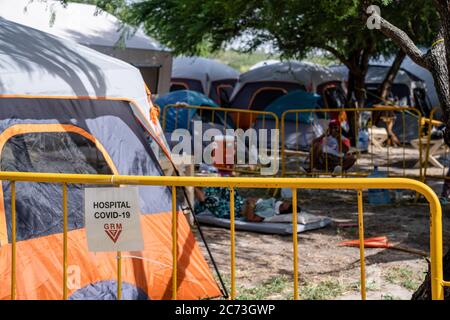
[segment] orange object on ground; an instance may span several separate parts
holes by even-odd
[[[376,237],[368,238],[364,239],[364,248],[380,248],[393,249],[406,252],[423,256],[428,257],[427,253],[421,250],[413,249],[391,244],[386,236]],[[359,247],[361,241],[357,240],[351,240],[347,241],[339,242],[338,246],[346,246]]]

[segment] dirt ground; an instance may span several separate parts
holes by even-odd
[[[313,214],[329,217],[334,222],[325,228],[298,234],[300,299],[360,299],[359,287],[360,265],[358,248],[339,246],[340,241],[358,239],[358,227],[343,227],[342,223],[357,223],[356,191],[302,190],[297,195],[303,210]],[[236,231],[236,274],[237,294],[239,299],[292,299],[293,291],[293,246],[292,237]],[[424,201],[414,202],[414,194],[404,190],[402,199],[385,206],[372,206],[368,204],[366,191],[364,195],[364,215],[365,237],[386,236],[392,244],[429,252],[429,206]],[[410,299],[412,294],[422,282],[427,266],[427,260],[418,255],[391,249],[376,249],[366,248],[367,299]],[[229,230],[204,226],[202,228],[215,260],[229,289],[230,269],[230,240]],[[444,240],[449,238],[449,208],[444,208]],[[240,190],[241,194],[267,196],[266,190]],[[431,185],[439,195],[442,183],[438,181],[429,181]],[[193,229],[206,258],[207,253],[198,235],[198,230]]]

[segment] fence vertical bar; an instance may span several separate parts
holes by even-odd
[[[374,137],[373,126],[374,128],[373,119],[373,112],[371,116],[372,117],[371,121],[370,136],[369,135],[370,142],[370,146],[371,162],[372,170],[374,170],[374,145],[373,140],[374,142]]]
[[[426,183],[427,174],[428,162],[430,148],[431,136],[433,124],[434,115],[437,110],[437,108],[433,108],[433,109],[430,114],[429,119],[427,136],[426,145],[426,150],[425,159],[422,163],[421,161],[421,166],[423,166],[423,178],[421,182]],[[449,158],[447,156],[449,155],[445,154],[445,159]],[[447,154],[447,150],[446,148],[446,152]],[[445,175],[445,171],[443,174]]]
[[[421,131],[422,127],[421,126],[422,122],[422,118],[420,113],[419,112],[418,123],[418,136],[419,154],[419,162],[420,166],[419,167],[419,171],[420,181],[422,181],[423,175],[423,169],[422,171],[423,163],[423,159],[422,144]],[[426,159],[427,161],[429,160],[427,159]]]
[[[68,285],[67,287],[68,277],[67,271],[68,265],[68,218],[67,195],[67,183],[63,183],[63,299],[67,301],[68,295]]]
[[[343,149],[342,140],[343,136],[342,135],[342,127],[339,120],[339,153],[344,153]],[[344,157],[340,157],[341,175],[342,178],[344,175],[344,167],[343,163]],[[355,129],[356,131],[356,128]],[[334,171],[334,168],[333,169]]]
[[[361,151],[359,150],[358,145],[359,137],[360,133],[359,130],[362,125],[360,125],[360,114],[355,111],[354,119],[355,137],[355,143],[358,150],[357,154],[356,152],[357,157],[355,163],[356,164],[360,158]]]
[[[236,276],[235,267],[235,195],[234,188],[230,186],[230,227],[231,253],[231,300],[234,300],[236,297],[235,276]]]
[[[172,256],[172,260],[173,265],[172,274],[172,301],[177,299],[177,258],[178,254],[177,249],[177,217],[176,186],[172,186]]]
[[[15,187],[15,181],[11,181],[11,209],[12,229],[11,238],[12,244],[11,248],[12,252],[11,251],[12,256],[11,261],[11,299],[14,300],[16,299],[16,244],[16,236],[17,238],[16,229],[17,231],[16,222],[17,219],[16,214],[16,203],[15,198],[16,200]]]
[[[117,254],[117,300],[121,300],[122,298],[122,256],[120,251],[118,251]]]
[[[405,156],[406,158],[405,151],[406,145],[405,147],[406,141],[406,125],[405,112],[403,109],[402,113],[402,117],[403,133],[403,177],[406,177],[406,161]],[[419,138],[420,140],[420,135]]]
[[[439,200],[435,194],[429,195],[428,196],[424,194],[430,205],[430,254],[431,276],[431,282],[432,300],[444,300],[443,273],[443,244],[442,221],[442,209]]]
[[[360,257],[360,268],[361,280],[360,278],[361,286],[360,285],[361,292],[361,296],[362,300],[366,300],[366,282],[365,265],[364,242],[364,234],[363,211],[363,203],[362,190],[358,190],[358,217],[359,235]]]
[[[297,112],[295,113],[296,117],[296,123],[295,127],[296,129],[295,136],[298,137],[299,122],[298,115],[299,117],[299,113]],[[299,149],[299,140],[298,138],[294,139],[296,140],[296,151],[300,150]],[[297,158],[297,164],[299,168],[300,166],[300,158]],[[284,141],[283,142],[284,144]]]
[[[292,222],[293,230],[292,228],[293,244],[293,258],[294,278],[294,300],[298,300],[299,298],[298,285],[298,245],[297,222],[297,190],[296,188],[292,188],[292,206],[293,210],[292,217]]]
[[[166,125],[166,119],[167,107],[163,107],[162,114],[162,127],[163,131],[165,131]]]
[[[228,112],[226,111],[224,111],[224,128],[226,131],[227,127],[227,116]]]
[[[286,173],[286,163],[285,146],[285,142],[284,144],[285,138],[285,119],[286,113],[285,111],[282,115],[281,120],[281,153],[282,171],[281,176],[284,177]]]
[[[175,124],[174,129],[177,129],[178,127],[178,117],[179,109],[177,108],[175,108]]]

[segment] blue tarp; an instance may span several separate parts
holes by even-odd
[[[180,104],[185,104],[191,106],[198,106],[219,107],[216,103],[205,95],[201,94],[201,93],[189,90],[181,90],[170,92],[156,99],[155,103],[163,110],[166,106]],[[183,129],[188,129],[189,127],[188,123],[193,119],[198,110],[197,109],[179,108],[168,108],[166,115],[165,132],[171,132],[176,129],[182,128]],[[220,116],[218,121],[221,121]]]
[[[264,111],[273,112],[281,119],[283,113],[288,110],[301,109],[315,109],[319,107],[319,100],[321,99],[320,95],[312,93],[307,92],[302,90],[296,90],[288,93],[277,99],[268,106]],[[298,122],[310,124],[314,121],[314,113],[298,113]],[[287,113],[286,120],[296,121],[296,113],[288,114]]]

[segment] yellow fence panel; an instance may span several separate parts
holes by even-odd
[[[204,125],[221,130],[225,136],[227,129],[239,129],[246,130],[252,128],[257,130],[264,129],[269,131],[272,129],[279,130],[279,117],[273,112],[232,108],[200,106],[193,106],[181,104],[176,105],[168,105],[163,108],[161,121],[164,132],[170,133],[177,129],[185,129],[190,131],[193,125],[191,119],[192,112],[195,112],[198,118]],[[254,174],[260,172],[260,165],[235,165],[220,166],[220,170],[243,174]],[[271,148],[271,154],[277,159],[279,152],[278,142]],[[273,175],[278,174],[275,171]]]
[[[443,122],[435,120],[435,115],[438,110],[439,109],[435,108],[431,111],[429,119],[424,118],[422,121],[423,126],[427,131],[427,135],[423,139],[422,146],[425,153],[422,164],[424,173],[422,181],[424,182],[428,179],[439,179],[446,180],[450,179],[450,176],[447,176],[450,165],[450,155],[449,148],[445,143],[444,138],[440,137],[436,139],[432,139],[432,128],[443,125]]]
[[[325,164],[318,163],[317,152],[313,145],[314,139],[327,131],[329,119],[338,118],[341,124],[347,123],[347,131],[343,129],[341,125],[339,134],[353,140],[356,147],[350,147],[349,152],[355,161],[349,170],[345,170],[349,165],[344,163],[344,157],[340,157],[339,165],[342,169],[337,175],[342,176],[354,176],[361,177],[366,176],[372,172],[375,166],[384,167],[388,177],[422,177],[422,131],[423,131],[421,114],[417,109],[409,107],[381,106],[377,107],[360,109],[354,108],[330,109],[309,109],[289,110],[283,113],[281,120],[281,156],[282,176],[300,175],[317,176],[327,176],[334,175],[333,171],[332,156],[326,153],[325,158]],[[360,120],[361,115],[365,116],[367,135],[367,150],[358,149],[359,130],[361,127]],[[338,149],[342,150],[342,138]],[[375,123],[383,125],[378,128]],[[390,145],[396,144],[397,148]],[[394,130],[399,131],[395,135]]]
[[[363,214],[362,191],[368,189],[407,189],[415,191],[423,195],[430,205],[430,251],[432,298],[442,300],[444,296],[444,287],[450,285],[449,281],[444,281],[443,276],[442,211],[439,199],[430,187],[419,181],[402,178],[375,178],[371,179],[357,178],[261,178],[241,177],[237,178],[207,177],[183,177],[94,175],[35,173],[0,172],[0,180],[8,180],[12,182],[12,186],[18,181],[49,183],[61,183],[65,191],[67,184],[74,184],[97,185],[101,184],[116,185],[141,185],[164,186],[172,187],[172,241],[173,259],[172,263],[173,271],[173,299],[177,299],[177,252],[176,187],[196,186],[229,188],[231,200],[231,217],[234,217],[234,188],[290,188],[293,192],[293,208],[297,208],[297,189],[324,189],[357,190],[361,274],[361,297],[365,299],[364,231]],[[235,300],[236,294],[235,229],[235,219],[230,218],[231,256],[231,298]],[[297,234],[294,228],[293,241],[293,256],[294,298],[298,300],[298,251]],[[15,205],[12,205],[12,244],[11,249],[14,257],[21,252],[16,252],[16,241],[15,230],[16,224]],[[16,269],[16,261],[13,257],[12,264],[11,298],[15,299]],[[63,208],[65,212],[63,220],[64,238],[67,242],[67,198],[65,195]],[[121,276],[120,253],[119,251],[117,273],[119,291],[121,286]],[[67,248],[65,244],[64,252],[63,273],[67,274]],[[62,285],[64,289],[63,299],[67,298],[66,292],[67,286],[65,277]],[[12,201],[15,203],[15,188],[11,187]]]

